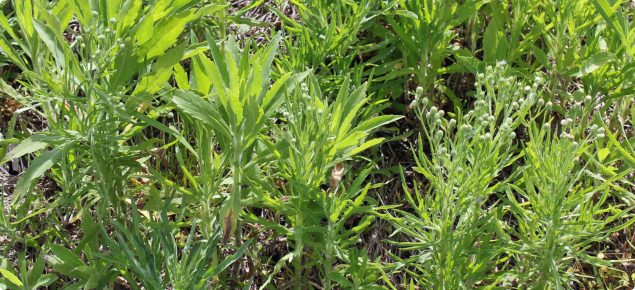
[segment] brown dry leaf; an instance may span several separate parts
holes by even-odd
[[[343,162],[339,162],[337,163],[336,163],[331,175],[329,183],[330,189],[331,192],[335,190],[335,189],[340,183],[342,179],[344,171],[344,167]]]

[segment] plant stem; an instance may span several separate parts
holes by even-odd
[[[303,249],[303,235],[302,231],[303,223],[303,215],[301,210],[296,211],[295,232],[296,240],[295,259],[294,257],[295,277],[296,283],[295,289],[300,290],[302,289],[301,284],[302,255]],[[303,208],[302,205],[299,209]]]

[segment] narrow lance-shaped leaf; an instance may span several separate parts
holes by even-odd
[[[15,205],[21,200],[23,196],[27,191],[32,180],[38,177],[44,173],[54,165],[62,156],[63,151],[58,148],[46,152],[41,155],[30,165],[22,176],[19,180],[16,186],[13,194],[13,198],[12,202]]]

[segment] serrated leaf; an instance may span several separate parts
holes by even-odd
[[[136,54],[141,60],[146,59],[152,59],[163,54],[168,48],[174,44],[186,25],[192,18],[194,11],[191,9],[180,13],[161,20],[157,26],[153,30],[152,38],[147,41],[137,50]]]

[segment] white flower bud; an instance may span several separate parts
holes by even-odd
[[[421,96],[424,92],[423,88],[420,86],[419,85],[416,89],[416,94],[417,96]]]

